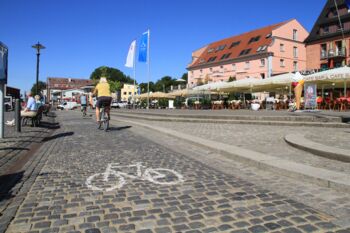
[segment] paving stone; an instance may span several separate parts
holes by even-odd
[[[272,182],[277,186],[285,186],[285,190],[293,189],[289,183],[283,184],[283,179],[278,176],[261,176],[245,179],[258,173],[253,169],[244,165],[232,172],[216,167],[219,162],[214,159],[209,162],[205,160],[212,152],[200,149],[195,145],[184,148],[194,153],[182,154],[183,149],[176,139],[170,142],[178,149],[169,149],[160,143],[168,136],[158,137],[159,143],[155,143],[149,139],[158,135],[152,133],[141,135],[134,127],[116,130],[117,126],[124,127],[123,123],[119,122],[108,132],[92,130],[95,126],[91,119],[83,120],[77,111],[60,112],[57,117],[63,121],[61,127],[55,134],[74,132],[71,135],[57,138],[40,170],[41,175],[36,178],[28,191],[24,196],[24,200],[8,229],[14,229],[22,223],[31,223],[25,232],[32,230],[46,231],[59,229],[60,232],[76,231],[85,232],[98,230],[103,233],[120,232],[253,232],[299,232],[335,231],[340,230],[339,219],[309,206],[283,192],[276,193],[265,183]],[[125,177],[125,184],[121,188],[109,191],[104,190],[118,183],[119,179],[114,173],[105,182],[102,175],[110,163],[117,163],[127,167],[120,167],[115,170],[135,175],[137,170],[126,166],[142,161],[142,171],[147,168],[161,168],[172,169],[183,175],[185,182],[174,185],[154,184],[148,180]],[[87,178],[98,173],[90,182],[101,190],[93,190],[86,185]],[[300,198],[311,194],[301,189],[300,193],[294,191],[293,196]],[[348,203],[349,198],[344,198],[340,195],[337,206],[342,202],[344,206]],[[187,125],[188,129],[198,130],[195,126]],[[204,161],[195,160],[192,156],[201,153],[197,159]],[[169,176],[164,179],[173,180],[177,178]],[[266,143],[273,150],[271,143],[266,139]],[[203,123],[203,129],[211,127]],[[234,161],[226,165],[237,164]],[[96,145],[101,146],[97,152]],[[263,183],[256,182],[259,178]],[[164,175],[170,175],[165,170]],[[51,225],[47,227],[43,222]]]

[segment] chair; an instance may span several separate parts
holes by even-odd
[[[322,109],[323,107],[323,98],[321,97],[317,97],[316,101],[317,103],[317,109]]]

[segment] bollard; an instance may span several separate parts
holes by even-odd
[[[17,132],[21,132],[21,109],[20,100],[18,99],[16,99],[15,104],[15,122],[16,130]]]

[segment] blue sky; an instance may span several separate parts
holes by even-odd
[[[35,81],[36,73],[36,57],[34,49],[30,47],[39,41],[47,48],[41,52],[40,69],[40,80],[45,81],[47,77],[89,78],[95,68],[104,65],[119,69],[128,75],[132,76],[132,69],[124,67],[125,62],[130,43],[134,39],[140,39],[142,33],[149,28],[151,32],[150,46],[151,68],[151,81],[155,81],[166,75],[176,78],[181,77],[191,59],[191,52],[211,42],[269,25],[296,18],[309,32],[327,0],[295,0],[291,1],[271,0],[252,0],[248,1],[224,0],[133,0],[62,0],[58,1],[48,0],[0,0],[0,17],[1,27],[0,40],[9,47],[9,85],[20,88],[22,92],[30,89]],[[138,82],[147,82],[147,67],[145,63],[137,63],[136,78]]]

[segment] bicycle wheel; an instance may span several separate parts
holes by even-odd
[[[100,108],[100,112],[99,119],[98,129],[101,129],[103,122],[104,116],[103,118],[104,114],[104,108]]]
[[[108,173],[104,172],[105,173],[97,173],[87,178],[86,182],[84,183],[88,186],[87,187],[95,191],[111,191],[113,190],[122,188],[123,186],[126,182],[123,176],[120,175],[116,172],[112,172]]]
[[[184,180],[183,176],[175,171],[169,169],[161,168],[154,168],[156,169],[148,168],[150,169],[146,169],[143,176],[144,176],[144,178],[153,183],[163,185],[173,185],[184,182]]]
[[[107,130],[109,127],[109,122],[107,113],[104,111],[103,110],[103,115],[102,119],[104,131],[108,131]]]

